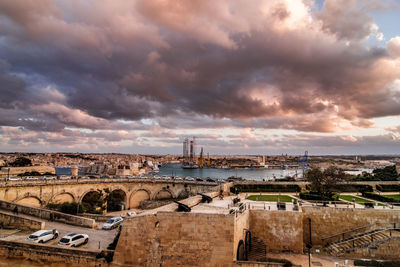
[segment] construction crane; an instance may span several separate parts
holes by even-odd
[[[203,149],[203,148],[202,146],[199,158],[199,168],[203,168],[204,164]]]

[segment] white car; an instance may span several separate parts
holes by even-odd
[[[62,238],[60,240],[58,243],[58,245],[62,246],[71,247],[77,247],[83,244],[84,244],[88,243],[89,237],[87,234],[83,234],[71,233],[66,235]]]
[[[4,179],[7,181],[18,181],[22,180],[21,177],[8,177]]]
[[[114,217],[110,219],[103,224],[102,229],[106,230],[110,230],[115,228],[124,221],[123,220],[121,217]]]
[[[137,215],[137,213],[132,211],[133,212],[127,212],[127,216],[132,217]]]
[[[185,178],[185,180],[190,181],[194,181],[194,178],[193,178],[189,176]]]
[[[39,178],[37,177],[32,176],[28,176],[23,180],[39,180]]]
[[[66,180],[71,179],[71,176],[62,175],[58,178],[61,180]]]
[[[180,177],[176,177],[173,179],[178,180],[182,180],[182,178]]]
[[[38,243],[44,243],[57,238],[59,234],[57,230],[55,229],[51,230],[40,230],[30,235],[27,239],[27,241]]]
[[[53,176],[44,176],[43,175],[42,180],[54,180],[57,178]]]

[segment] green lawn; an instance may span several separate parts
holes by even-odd
[[[287,195],[252,195],[248,197],[247,198],[247,199],[255,201],[265,201],[274,202],[278,202],[278,197],[280,202],[292,202],[292,200],[293,198]]]
[[[365,202],[372,202],[376,203],[375,202],[374,200],[368,200],[351,195],[340,195],[339,198],[350,202],[353,202],[353,198],[357,204],[364,205]],[[383,206],[382,204],[378,203],[379,206]]]
[[[383,196],[396,200],[400,200],[400,195],[383,195]]]

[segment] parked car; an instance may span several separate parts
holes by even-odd
[[[178,180],[182,180],[182,178],[180,177],[176,177],[173,179]]]
[[[61,238],[59,242],[58,241],[58,245],[62,246],[71,247],[77,247],[83,244],[84,244],[88,243],[89,237],[87,234],[84,234],[70,233]]]
[[[27,241],[38,243],[44,243],[57,238],[59,234],[57,230],[55,229],[51,230],[40,230],[33,233],[27,238]]]
[[[60,178],[58,179],[63,180],[67,180],[71,179],[71,176],[62,175],[58,177]]]
[[[42,176],[42,178],[40,179],[45,180],[54,180],[57,178],[54,176]]]
[[[196,178],[196,181],[203,182],[203,179],[199,178]]]
[[[9,177],[5,178],[5,181],[21,181],[22,180],[21,177]]]
[[[37,177],[31,176],[27,176],[27,178],[26,176],[24,180],[28,180],[26,181],[33,180],[39,180],[39,178]]]
[[[189,176],[185,178],[185,180],[190,181],[194,181],[194,178]]]
[[[110,230],[115,228],[123,222],[123,219],[120,217],[114,217],[110,219],[103,224],[102,229],[105,230]]]
[[[127,216],[132,217],[137,215],[137,213],[132,211],[133,212],[127,212]]]
[[[171,179],[171,177],[166,175],[164,175],[163,174],[162,179],[169,180]]]
[[[208,179],[205,181],[210,182],[214,182],[216,181],[210,178],[206,178]]]

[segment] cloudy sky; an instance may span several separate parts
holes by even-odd
[[[400,154],[400,27],[400,1],[388,0],[218,0],[85,0],[0,0],[0,151],[59,151],[149,153],[181,153],[183,137],[196,135],[199,145],[212,154],[246,154],[251,153],[274,154],[300,154],[307,150],[312,154]]]

